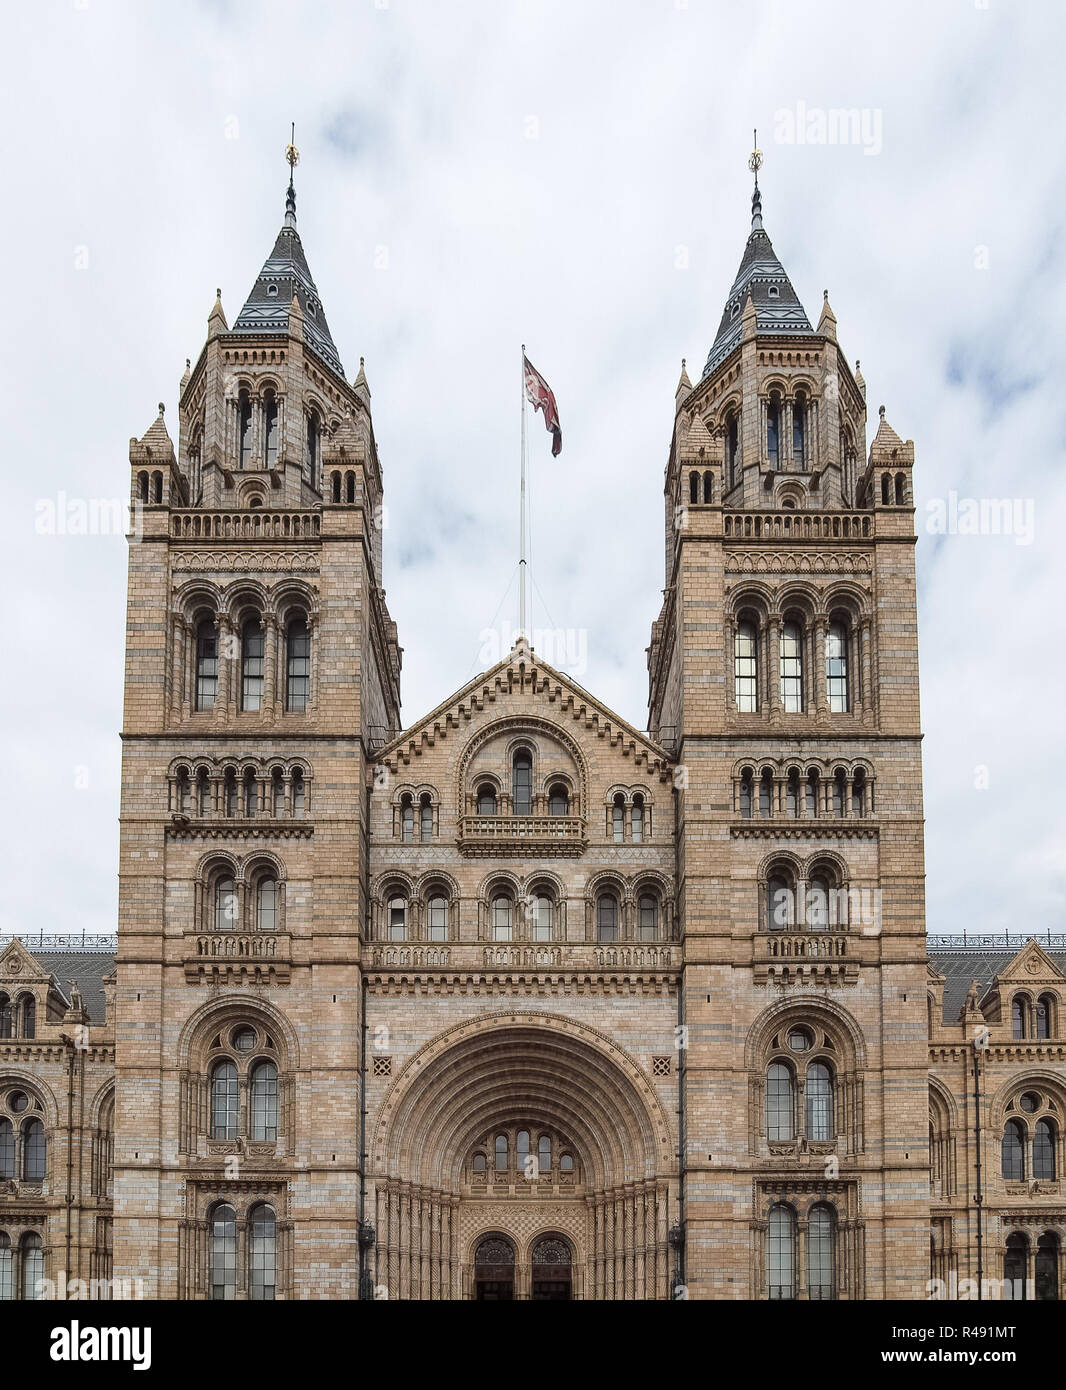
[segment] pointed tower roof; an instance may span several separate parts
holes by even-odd
[[[705,379],[741,341],[744,304],[750,294],[756,316],[756,331],[761,334],[813,334],[812,326],[762,224],[761,195],[757,180],[758,169],[762,162],[761,152],[756,148],[748,164],[756,175],[752,201],[752,218],[751,229],[737,274],[729,294],[719,327],[702,374]]]
[[[295,191],[291,171],[284,220],[274,245],[234,323],[232,331],[287,334],[289,330],[290,307],[295,296],[303,316],[302,326],[304,342],[336,373],[344,377],[344,370],[326,320],[325,313],[309,268],[296,225]],[[294,145],[290,145],[287,152],[291,170],[299,158]]]

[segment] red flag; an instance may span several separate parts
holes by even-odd
[[[546,428],[553,434],[552,453],[553,457],[561,453],[562,439],[557,404],[553,393],[544,379],[528,360],[524,357],[526,395],[532,405],[543,412]]]

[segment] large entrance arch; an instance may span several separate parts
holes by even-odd
[[[393,1298],[474,1299],[667,1298],[669,1277],[667,1234],[675,1146],[664,1110],[646,1074],[611,1039],[562,1016],[513,1012],[472,1019],[439,1036],[410,1059],[385,1097],[374,1128],[369,1179],[376,1231],[373,1280]]]

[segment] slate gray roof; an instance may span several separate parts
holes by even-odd
[[[980,987],[979,998],[983,996],[995,977],[1007,968],[1026,943],[1021,937],[1016,950],[992,951],[961,950],[955,951],[929,951],[929,961],[933,968],[946,977],[943,1018],[944,1023],[957,1023],[972,980],[977,979]],[[1048,952],[1049,958],[1066,974],[1066,953]]]
[[[344,378],[344,370],[329,329],[323,307],[310,271],[296,226],[294,190],[291,183],[287,194],[285,219],[274,246],[232,327],[232,332],[288,333],[291,302],[295,293],[302,312],[304,341],[332,370]]]
[[[782,334],[813,334],[812,326],[762,224],[760,194],[756,186],[753,202],[752,228],[712,346],[701,377],[706,378],[740,342],[745,301],[750,290],[756,316],[756,326],[759,333]]]
[[[69,1003],[71,992],[71,980],[76,981],[92,1023],[103,1023],[105,1019],[105,1004],[102,983],[103,978],[115,971],[115,953],[100,951],[83,952],[73,951],[38,951],[26,946],[40,966],[54,975],[63,996]]]

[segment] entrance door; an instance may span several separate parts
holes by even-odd
[[[532,1255],[532,1272],[531,1299],[541,1301],[568,1301],[572,1298],[571,1279],[571,1253],[568,1243],[557,1237],[546,1237],[537,1242]]]
[[[474,1267],[474,1288],[476,1301],[512,1301],[514,1297],[514,1276],[515,1254],[514,1245],[504,1236],[490,1236],[481,1240],[476,1248]]]

